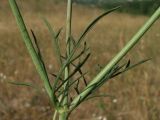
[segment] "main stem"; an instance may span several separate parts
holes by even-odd
[[[59,114],[59,120],[67,120],[68,118],[67,117],[67,113],[64,112],[64,113]]]
[[[67,50],[66,52],[68,53],[66,53],[67,59],[70,54],[70,47],[71,47],[70,43],[71,29],[72,12],[72,0],[68,0],[67,10],[67,14],[66,27],[66,40]],[[59,113],[59,120],[67,120],[68,112],[64,110],[64,111],[63,113]],[[68,92],[67,90],[65,94],[63,94],[65,97],[63,103],[62,107],[63,106],[65,108],[67,107],[68,109]],[[70,69],[70,65],[69,65],[65,68],[64,79],[67,79],[69,76]],[[65,85],[64,84],[64,89],[65,89],[67,88],[69,83],[67,81]]]

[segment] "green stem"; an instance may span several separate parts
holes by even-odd
[[[68,114],[64,112],[64,113],[59,114],[59,120],[68,120]]]
[[[70,106],[71,111],[75,108],[90,94],[94,88],[94,85],[99,83],[101,80],[113,67],[115,65],[132,49],[140,39],[154,23],[160,16],[160,7],[159,7],[146,23],[142,27],[133,37],[119,53],[108,63],[110,64],[107,64],[105,68],[92,80],[84,90],[84,91],[77,96],[73,101],[71,104],[71,108]]]
[[[67,14],[66,27],[66,42],[68,45],[69,48],[71,46],[68,44],[70,36],[71,36],[71,30],[72,16],[72,0],[68,0],[67,10]],[[69,50],[68,51],[69,53]]]
[[[58,113],[56,109],[53,116],[53,120],[56,120],[57,116],[57,112]]]
[[[67,51],[67,59],[70,54],[70,41],[71,31],[71,27],[72,13],[72,0],[68,0],[67,10],[67,14],[66,27],[66,37]],[[65,69],[65,74],[64,79],[67,79],[69,75],[70,70],[69,72],[70,66],[69,64]],[[66,91],[66,94],[63,94],[66,96],[63,103],[65,106],[68,102],[68,91]],[[64,88],[65,90],[68,85],[68,82],[64,85]]]
[[[57,102],[56,98],[52,91],[52,88],[50,84],[48,76],[42,64],[42,62],[39,57],[35,50],[28,32],[23,19],[18,7],[18,6],[15,0],[9,0],[10,5],[14,15],[16,19],[16,21],[18,25],[22,36],[25,44],[28,50],[29,54],[30,54],[33,61],[40,76],[44,83],[45,88],[50,98],[54,105],[55,106],[56,106],[56,102]]]

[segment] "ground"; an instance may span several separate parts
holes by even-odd
[[[134,63],[147,58],[152,58],[150,61],[130,71],[111,80],[102,87],[98,92],[110,94],[117,97],[113,100],[109,98],[104,98],[87,101],[78,107],[70,116],[70,120],[138,120],[160,120],[160,88],[159,86],[160,82],[159,77],[160,79],[160,48],[160,21],[158,20],[137,45],[127,55],[124,60],[128,60],[129,59]],[[36,71],[22,40],[20,33],[16,24],[8,3],[4,1],[4,3],[0,5],[0,40],[1,38],[0,47],[0,120],[51,120],[54,109],[52,109],[44,90],[43,85]],[[86,69],[90,71],[87,77],[88,81],[91,80],[97,72],[97,65],[99,64],[103,66],[107,64],[113,57],[130,39],[145,22],[149,18],[146,16],[123,14],[125,13],[114,13],[109,15],[99,22],[93,29],[86,38],[86,40],[90,47],[92,52],[91,57],[86,65]],[[18,3],[23,14],[28,30],[33,29],[39,39],[39,41],[47,67],[49,72],[55,72],[59,69],[54,56],[49,34],[40,16],[44,16],[49,20],[56,30],[62,27],[65,28],[65,24],[66,10],[65,3],[58,3],[56,4],[49,1],[49,3],[42,1],[36,5],[34,1],[26,2],[19,1]],[[93,7],[89,7],[78,5],[74,5],[73,20],[73,35],[76,39],[84,29],[87,24],[98,15],[104,11]],[[7,81],[20,81],[31,82],[40,87],[40,92],[32,88],[16,86],[8,84]]]

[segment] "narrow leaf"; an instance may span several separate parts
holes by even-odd
[[[130,65],[130,60],[128,60],[128,62],[126,66],[127,69]]]
[[[22,82],[9,81],[7,82],[10,84],[19,86],[23,86],[35,88],[35,87],[32,83]]]
[[[150,60],[152,59],[150,58],[151,59],[146,59],[141,61],[133,65],[132,65],[129,67],[120,72],[120,74],[128,71],[129,70],[134,68],[144,63],[149,61]]]
[[[101,19],[105,16],[114,11],[120,8],[120,6],[116,7],[105,12],[92,21],[86,28],[78,40],[78,43],[82,42],[81,41],[89,31],[89,29],[90,31],[92,27]]]
[[[70,78],[78,71],[79,71],[79,69],[84,65],[82,64],[86,64],[85,63],[88,59],[90,56],[90,52],[86,57],[82,62],[83,63],[80,63],[77,67],[69,76],[65,81],[64,79],[64,82],[62,84],[66,83],[69,79]],[[65,64],[64,65],[61,69],[58,76],[57,77],[57,78],[53,87],[54,89],[59,79],[62,72],[63,70],[64,72],[64,70],[67,65],[67,63]],[[69,62],[69,61],[68,60],[68,62]]]
[[[58,87],[59,88],[55,90],[55,92],[62,86],[75,74],[85,63],[88,59],[90,55],[89,53],[84,60],[83,59],[82,63],[81,63],[76,67],[78,68],[74,68],[76,69],[71,73],[67,79],[63,81],[63,83]]]
[[[76,87],[74,88],[77,94],[79,95],[79,93],[80,93],[78,88]]]
[[[55,36],[56,40],[59,38],[60,33],[61,33],[63,28],[60,28]]]
[[[52,39],[52,41],[55,53],[57,57],[59,64],[62,65],[61,55],[61,51],[58,43],[58,37],[62,29],[59,30],[57,34],[56,34],[50,24],[47,19],[43,18],[43,20],[49,31],[51,35]]]
[[[74,86],[74,82],[75,83],[86,75],[88,72],[84,73],[76,79],[73,81],[68,85],[69,89],[73,84]],[[59,86],[56,90],[56,92],[65,84],[65,80],[64,83]],[[60,92],[58,96],[60,96],[63,92],[64,91]]]
[[[52,73],[50,73],[53,77],[57,78],[57,75]],[[60,78],[61,81],[64,81],[62,80],[64,79]]]
[[[41,61],[42,66],[45,72],[47,73],[47,68],[46,70],[45,64],[42,58],[42,56],[39,45],[38,46],[38,42],[35,34],[33,30],[31,28],[31,32],[34,40],[35,46],[36,44],[37,54],[38,56],[40,61]]]

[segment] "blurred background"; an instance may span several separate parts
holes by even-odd
[[[71,115],[70,120],[160,120],[160,64],[160,20],[158,20],[135,47],[129,52],[123,61],[130,59],[132,64],[134,63],[147,58],[153,58],[150,61],[130,71],[111,80],[102,87],[98,92],[105,93],[115,96],[115,99],[105,98],[97,98],[91,101],[87,101],[78,107]],[[45,93],[43,86],[24,44],[7,0],[0,0],[0,120],[51,120],[54,109],[52,109],[47,96]],[[160,5],[160,0],[82,0],[75,0],[73,6],[73,35],[76,39],[84,29],[86,25],[101,13],[110,8],[120,5],[123,7],[117,11],[111,14],[102,19],[92,30],[85,39],[91,48],[91,57],[85,66],[84,70],[90,71],[89,72],[86,77],[89,82],[99,71],[97,65],[99,64],[102,66],[106,65],[113,57],[130,39],[149,17]],[[55,29],[57,30],[62,27],[64,28],[62,34],[62,49],[64,46],[65,21],[66,15],[66,0],[17,0],[17,2],[23,15],[28,30],[33,29],[38,39],[48,71],[55,74],[58,70],[58,66],[53,51],[51,43],[51,38],[48,31],[41,18],[42,15],[47,18]],[[39,91],[29,87],[15,86],[7,83],[7,81],[29,82],[39,87]]]

